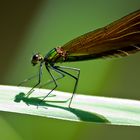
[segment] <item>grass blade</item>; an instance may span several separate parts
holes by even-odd
[[[103,97],[92,96],[82,95],[76,95],[73,100],[72,103],[71,108],[68,108],[68,103],[69,103],[68,99],[72,96],[68,93],[61,92],[57,91],[55,91],[44,101],[37,107],[38,103],[40,102],[41,98],[49,92],[49,90],[41,89],[36,89],[30,97],[31,98],[27,98],[23,95],[28,92],[30,88],[24,87],[9,86],[5,86],[1,85],[0,88],[0,111],[3,111],[19,113],[33,115],[41,116],[45,117],[61,119],[65,120],[92,122],[108,124],[123,125],[125,125],[140,126],[140,101],[124,99],[111,98]]]

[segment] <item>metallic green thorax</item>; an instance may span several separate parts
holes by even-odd
[[[45,63],[48,64],[49,62],[50,65],[54,65],[52,64],[59,62],[64,62],[66,58],[66,52],[61,48],[55,48],[53,49],[49,52],[47,54],[44,59]]]

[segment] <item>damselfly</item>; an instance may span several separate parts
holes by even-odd
[[[54,48],[46,54],[45,58],[39,53],[33,55],[31,62],[34,66],[39,63],[40,64],[38,77],[38,83],[34,86],[31,89],[27,94],[27,97],[33,92],[34,88],[38,86],[40,84],[42,75],[42,67],[44,63],[47,70],[50,75],[55,86],[54,87],[42,100],[43,101],[57,86],[57,80],[62,78],[66,75],[68,75],[73,78],[75,79],[75,83],[72,95],[70,99],[69,106],[70,107],[74,94],[76,91],[77,86],[80,73],[80,69],[62,66],[57,66],[56,63],[61,62],[59,63],[66,62],[70,62],[86,60],[101,58],[113,56],[118,57],[123,56],[127,56],[130,54],[140,51],[140,10],[138,10],[102,28],[100,28],[94,31],[89,32],[74,39],[64,45],[60,47]],[[65,70],[69,69],[77,72],[77,76],[70,74]],[[51,70],[53,70],[60,74],[60,77],[56,78],[52,74]],[[35,77],[32,77],[27,79],[20,83],[23,83]]]

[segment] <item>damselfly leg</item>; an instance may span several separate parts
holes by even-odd
[[[32,80],[38,76],[38,74],[36,74],[20,82],[17,86],[20,86],[26,83],[31,80]]]
[[[65,74],[75,79],[75,83],[72,95],[70,99],[68,100],[70,100],[69,105],[69,109],[73,98],[76,91],[77,86],[79,78],[80,73],[80,69],[76,68],[69,67],[63,66],[54,66],[52,67],[55,71],[56,70]],[[75,76],[61,69],[67,69],[72,70],[77,72],[77,76]]]
[[[36,87],[40,84],[42,76],[42,63],[40,63],[39,71],[39,75],[37,76],[39,76],[37,84],[34,85],[31,89],[26,95],[26,97],[30,97],[28,96],[33,92],[35,87]]]

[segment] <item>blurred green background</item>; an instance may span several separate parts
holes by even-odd
[[[0,2],[0,63],[1,67],[0,72],[1,76],[0,83],[6,85],[17,85],[19,82],[33,74],[38,70],[38,67],[32,67],[30,63],[32,53],[39,52],[44,55],[51,49],[62,45],[74,38],[82,34],[106,25],[119,18],[140,8],[140,0],[97,0],[31,0],[29,1],[9,0]],[[129,140],[133,139],[138,140],[140,136],[140,127],[118,126],[114,126],[90,123],[79,123],[33,116],[23,115],[11,113],[0,112],[0,139],[21,140],[55,139],[68,140],[100,140],[105,139],[112,140],[125,139]],[[80,68],[81,72],[80,78],[77,90],[77,93],[91,95],[135,99],[140,99],[140,93],[139,95],[140,88],[139,84],[140,74],[139,75],[140,67],[139,63],[140,57],[140,53],[138,53],[122,59],[113,59],[97,60],[62,64],[62,65]],[[62,91],[71,92],[74,82],[67,76],[64,80],[59,81],[60,85],[58,89]],[[44,68],[44,75],[43,82],[45,82],[49,78]],[[26,86],[32,86],[32,83]]]

